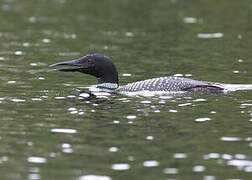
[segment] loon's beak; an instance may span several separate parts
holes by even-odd
[[[73,60],[61,62],[54,64],[50,65],[50,67],[61,66],[76,66],[73,68],[65,68],[53,69],[53,71],[81,71],[79,70],[84,69],[86,68],[82,62],[81,59],[75,59],[77,60]]]

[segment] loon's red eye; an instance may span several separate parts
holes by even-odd
[[[93,60],[92,59],[88,59],[88,63],[93,63]]]

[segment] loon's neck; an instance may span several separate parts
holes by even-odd
[[[101,89],[102,90],[108,90],[112,91],[116,90],[119,86],[119,82],[118,73],[115,66],[112,62],[107,60],[106,62],[108,66],[105,68],[100,69],[98,68],[96,69],[97,73],[96,76],[98,79],[98,83],[97,88]]]
[[[100,79],[99,78],[97,88],[101,89],[102,90],[109,90],[113,91],[117,89],[119,86],[118,80],[115,82],[109,82],[103,81]]]
[[[101,89],[104,90],[102,89],[114,91],[115,90],[119,87],[119,85],[115,83],[99,83],[97,86],[97,88]]]

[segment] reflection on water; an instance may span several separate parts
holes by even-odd
[[[81,180],[111,180],[111,178],[107,176],[95,175],[86,175],[82,176],[78,179]]]
[[[178,174],[178,169],[176,168],[165,168],[163,171],[164,174]]]
[[[51,132],[56,133],[69,133],[70,134],[77,133],[77,130],[73,129],[64,129],[55,128],[51,129]]]
[[[125,163],[118,163],[116,164],[112,164],[111,169],[118,171],[126,170],[130,169],[130,165]]]
[[[154,167],[159,166],[160,163],[158,161],[152,160],[147,160],[149,161],[144,161],[143,164],[143,166],[148,167]]]
[[[29,157],[27,160],[28,162],[33,163],[46,163],[47,161],[45,158],[41,157]]]
[[[219,33],[205,34],[203,34],[201,33],[196,36],[199,38],[221,38],[225,35],[223,33]]]

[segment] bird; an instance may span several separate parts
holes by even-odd
[[[107,56],[103,54],[96,53],[94,54],[88,54],[78,59],[61,62],[54,64],[50,65],[50,67],[63,66],[71,66],[71,68],[61,68],[53,69],[53,71],[75,72],[79,72],[90,75],[95,76],[98,80],[97,88],[102,91],[108,91],[117,93],[126,92],[137,92],[141,91],[158,92],[197,92],[216,93],[220,93],[228,91],[241,90],[248,89],[252,89],[252,85],[232,84],[225,84],[216,82],[212,82],[196,80],[185,78],[170,76],[154,78],[149,79],[135,82],[127,84],[128,85],[119,86],[119,81],[118,72],[115,65],[111,59]]]

